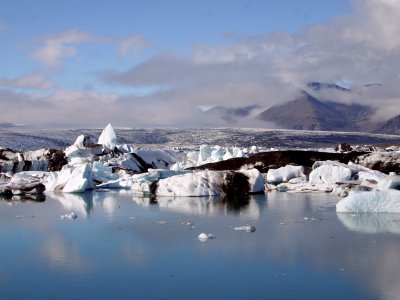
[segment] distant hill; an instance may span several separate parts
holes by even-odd
[[[274,106],[259,114],[257,118],[264,121],[274,122],[281,127],[286,129],[309,130],[344,131],[357,131],[373,112],[372,107],[356,104],[351,105],[334,102],[322,102],[305,91],[301,91],[295,99],[284,104]]]
[[[380,123],[377,127],[377,128],[373,130],[373,133],[393,134],[395,134],[400,135],[400,115],[398,115],[390,119],[385,122]]]

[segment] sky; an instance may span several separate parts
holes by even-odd
[[[375,120],[382,120],[400,114],[400,0],[338,0],[332,1],[310,0],[218,0],[174,0],[56,1],[0,0],[0,121],[29,126],[66,128],[103,127],[110,122],[116,127],[209,127],[218,126],[249,127],[267,127],[273,125],[254,121],[253,116],[237,122],[226,122],[203,111],[214,106],[237,108],[254,106],[256,114],[274,105],[293,100],[296,94],[311,81],[338,83],[352,88],[352,93],[346,93],[321,91],[319,96],[326,100],[370,105],[376,108]]]

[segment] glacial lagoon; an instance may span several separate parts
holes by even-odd
[[[264,195],[251,196],[245,205],[227,204],[222,199],[190,198],[163,199],[158,205],[149,199],[137,197],[129,191],[100,190],[83,194],[46,194],[38,198],[0,199],[0,294],[2,299],[269,299],[397,299],[400,294],[400,214],[337,214],[334,206],[339,198],[321,193],[300,194],[269,192]],[[197,236],[202,232],[215,235],[215,239],[200,241]],[[252,233],[234,229],[246,225],[255,226],[256,231]],[[71,212],[76,212],[77,219],[60,218]]]

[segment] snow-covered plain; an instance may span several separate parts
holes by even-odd
[[[292,131],[238,130],[224,130],[230,134],[240,132],[241,142],[252,140],[257,145],[234,146],[235,138],[231,139],[229,145],[225,137],[224,146],[196,145],[185,145],[181,139],[181,146],[174,145],[177,141],[171,142],[170,136],[162,136],[163,147],[144,148],[132,143],[119,143],[126,140],[126,136],[117,134],[109,123],[106,128],[96,137],[93,133],[78,135],[73,143],[67,146],[60,152],[50,152],[46,149],[27,152],[17,152],[1,148],[1,169],[0,194],[14,195],[28,193],[78,193],[93,189],[111,188],[130,189],[134,192],[145,196],[174,198],[179,197],[240,197],[247,194],[275,190],[283,192],[323,192],[346,197],[337,204],[337,212],[400,212],[396,191],[400,186],[400,176],[397,175],[400,156],[400,148],[394,146],[388,149],[375,147],[371,153],[360,152],[360,156],[353,161],[342,163],[335,161],[316,161],[309,172],[302,166],[290,164],[279,168],[269,168],[267,173],[262,174],[255,168],[257,164],[247,167],[243,165],[241,169],[213,170],[188,170],[208,163],[216,163],[234,158],[245,159],[261,151],[276,149],[267,144],[259,144],[266,139],[256,140],[257,136],[277,133],[281,134],[280,138],[293,135]],[[352,137],[357,141],[364,139],[384,141],[395,141],[397,137],[377,135],[358,135],[347,133],[341,140]],[[334,133],[317,133],[311,135],[304,133],[303,143],[308,137],[312,141],[330,139]],[[213,129],[206,134],[202,131],[196,133],[204,136],[216,138],[222,129]],[[373,169],[378,164],[395,170],[388,174]],[[41,140],[54,146],[58,140],[49,135]],[[16,136],[32,138],[36,135],[23,135],[20,131]],[[320,151],[335,152],[331,144],[329,149],[320,149]],[[181,137],[182,132],[175,130],[176,135]],[[60,168],[54,172],[50,167],[57,169],[57,163]]]

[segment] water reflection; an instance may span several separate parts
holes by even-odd
[[[231,201],[233,200],[222,197],[159,197],[155,198],[147,197],[141,197],[134,195],[132,200],[137,204],[143,206],[158,205],[161,210],[166,210],[197,215],[208,215],[231,214],[245,214],[251,216],[255,219],[258,219],[260,215],[260,210],[259,203],[255,200],[257,196],[247,196],[245,199],[240,199],[240,201]],[[258,195],[259,198],[263,198],[263,195]]]
[[[336,214],[335,205],[337,198],[322,194],[269,193],[250,197],[248,203],[241,206],[230,206],[223,198],[157,198],[157,203],[148,210],[141,206],[150,206],[150,199],[134,197],[128,192],[105,191],[80,194],[46,194],[47,200],[40,205],[23,202],[10,206],[2,200],[0,212],[0,240],[7,241],[2,247],[2,255],[10,259],[0,261],[0,272],[9,278],[10,284],[1,286],[3,298],[19,298],[21,285],[27,286],[25,297],[44,281],[47,285],[39,290],[47,299],[56,292],[70,297],[69,291],[75,291],[80,299],[93,294],[100,298],[109,286],[105,282],[111,283],[120,294],[108,295],[108,298],[127,298],[132,295],[140,295],[146,298],[184,298],[188,295],[199,298],[262,298],[281,299],[396,299],[400,292],[399,279],[400,243],[400,215],[391,214]],[[202,294],[190,294],[193,282],[202,276],[203,284],[210,287]],[[241,226],[247,223],[254,224],[258,230],[252,234],[233,230],[233,226]],[[196,238],[200,232],[211,232],[218,237],[210,242],[200,243]],[[81,215],[77,220],[61,220],[59,216],[66,210],[73,210]],[[241,276],[234,278],[228,277],[236,270],[241,270]],[[181,222],[190,220],[195,226],[193,230]],[[30,276],[32,269],[42,276]],[[80,217],[90,215],[89,219],[81,222]],[[166,224],[160,225],[157,220],[167,220]],[[104,216],[113,216],[112,220],[104,220]],[[252,295],[239,294],[250,290]],[[367,236],[358,232],[371,232]],[[315,221],[305,218],[315,216]],[[277,278],[276,274],[288,274]],[[153,289],[154,284],[161,288]],[[88,285],[82,288],[82,282]]]
[[[400,214],[380,213],[362,213],[358,214],[342,213],[337,213],[338,219],[350,230],[359,232],[370,233],[381,233],[388,232],[398,234],[400,234]]]
[[[92,190],[87,192],[78,194],[68,193],[51,193],[47,194],[49,198],[55,199],[61,203],[64,208],[68,211],[72,211],[76,213],[81,217],[86,217],[92,212],[93,208],[93,194]]]
[[[21,195],[0,195],[0,201],[3,201],[10,202],[11,205],[14,202],[44,202],[46,199],[46,195],[42,194],[25,194]]]

